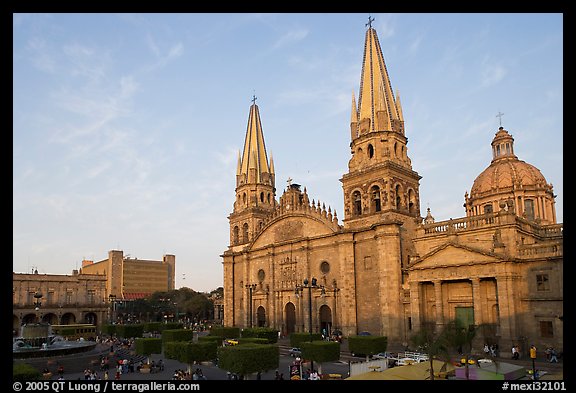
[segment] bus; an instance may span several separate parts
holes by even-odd
[[[68,324],[66,325],[51,325],[52,335],[57,336],[61,336],[69,340],[77,340],[81,338],[85,340],[95,341],[96,337],[96,326],[92,324]]]

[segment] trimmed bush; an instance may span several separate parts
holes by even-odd
[[[257,344],[269,344],[268,339],[264,338],[249,337],[247,338],[239,338],[238,340],[238,344],[246,344],[250,343]]]
[[[210,336],[198,336],[198,342],[216,342],[218,347],[223,345],[223,337],[219,336],[212,336],[208,335]]]
[[[172,329],[170,330],[166,330],[162,331],[162,340],[165,344],[167,342],[180,341],[192,341],[194,333],[192,330],[186,329]]]
[[[116,325],[116,336],[123,338],[141,338],[143,334],[143,324],[131,324],[129,325]]]
[[[109,335],[112,336],[116,334],[116,325],[111,324],[107,324],[102,326],[102,330],[104,333]]]
[[[262,327],[258,327],[254,328],[246,328],[241,331],[241,338],[261,338],[266,339],[268,343],[276,343],[278,340],[278,335],[279,331],[275,329],[268,328]]]
[[[144,332],[151,332],[149,333],[160,332],[164,330],[164,328],[165,324],[161,322],[149,322],[143,324],[143,328]]]
[[[34,367],[26,363],[15,363],[13,366],[13,381],[20,381],[41,380],[42,378],[42,373]]]
[[[135,351],[137,355],[143,355],[148,357],[152,354],[162,354],[162,339],[158,338],[137,338],[135,341]]]
[[[293,347],[301,347],[301,343],[306,342],[317,341],[322,339],[322,335],[319,333],[291,333],[290,336],[290,345]]]
[[[318,340],[319,341],[307,342],[302,342],[300,347],[302,352],[302,358],[310,360],[320,363],[327,362],[336,361],[340,359],[340,343],[332,341]]]
[[[365,354],[366,356],[373,355],[380,352],[385,352],[387,348],[387,336],[358,336],[354,335],[348,337],[348,345],[350,352],[358,354]]]
[[[265,372],[269,370],[278,368],[279,362],[279,349],[277,345],[271,344],[254,344],[250,343],[240,345],[219,347],[217,351],[218,359],[218,367],[229,372],[243,375],[247,375],[258,372]]]
[[[211,336],[220,336],[224,338],[225,339],[232,339],[240,337],[240,329],[237,327],[214,327],[210,329],[209,334]]]
[[[179,342],[175,341],[165,343],[164,350],[164,356],[169,359],[173,359],[190,365],[196,362],[209,361],[217,358],[217,350],[218,344],[214,341],[208,341],[195,343],[191,342]]]

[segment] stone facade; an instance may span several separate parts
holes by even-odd
[[[365,331],[387,336],[390,342],[409,343],[411,336],[425,326],[438,329],[454,318],[467,325],[483,325],[478,341],[498,344],[504,350],[517,343],[524,352],[532,342],[539,347],[563,348],[563,225],[556,223],[553,189],[536,168],[517,159],[513,152],[513,140],[506,130],[499,129],[492,143],[494,158],[490,166],[474,181],[470,196],[466,192],[463,218],[435,222],[429,209],[425,218],[420,215],[419,176],[411,167],[399,95],[393,94],[375,29],[367,29],[358,104],[352,96],[351,134],[349,170],[341,179],[344,197],[344,218],[341,225],[334,210],[310,198],[306,188],[290,183],[276,202],[273,161],[268,162],[258,107],[254,102],[250,109],[244,152],[238,159],[236,194],[233,211],[230,215],[230,245],[222,255],[224,270],[224,325],[229,326],[271,326],[286,335],[292,332],[341,330],[345,336]]]
[[[21,325],[28,323],[43,322],[55,324],[91,323],[99,327],[108,321],[110,309],[106,294],[106,275],[82,274],[75,270],[72,275],[36,274],[13,273],[13,327],[14,333],[18,334]],[[35,303],[38,298],[33,296],[38,293],[43,296],[39,298],[42,304],[37,311]]]

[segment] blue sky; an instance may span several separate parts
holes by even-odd
[[[198,291],[210,291],[222,285],[222,255],[229,243],[228,217],[234,203],[237,156],[243,145],[251,99],[256,94],[268,153],[274,156],[278,199],[286,186],[287,177],[306,187],[311,199],[320,200],[343,217],[342,175],[348,171],[351,94],[358,95],[367,13],[290,14],[13,14],[13,271],[27,272],[36,267],[40,273],[69,274],[81,265],[82,259],[103,260],[113,248],[140,259],[161,260],[164,254],[176,255],[177,287],[186,286]],[[437,221],[464,216],[464,194],[492,159],[490,144],[499,125],[498,112],[503,112],[502,125],[514,136],[517,157],[537,167],[554,187],[558,222],[563,222],[563,14],[514,13],[411,14],[372,14],[394,91],[400,91],[412,168],[420,174],[421,213],[428,207]]]

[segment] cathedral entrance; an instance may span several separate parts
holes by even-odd
[[[321,333],[322,333],[324,337],[330,337],[332,332],[332,313],[330,307],[326,305],[321,305],[319,312]]]
[[[258,327],[262,327],[266,326],[266,313],[264,307],[260,306],[259,306],[257,310],[257,325]]]
[[[286,331],[285,333],[287,336],[295,332],[296,318],[296,314],[295,307],[293,303],[290,302],[286,304],[285,309],[285,313]]]

